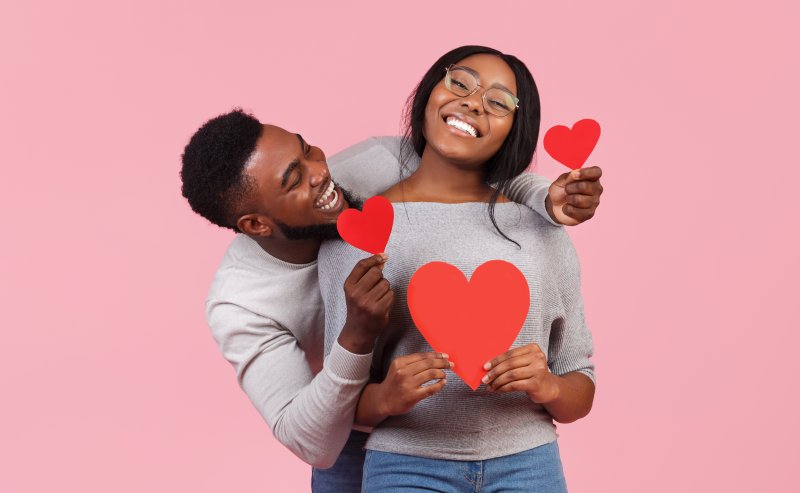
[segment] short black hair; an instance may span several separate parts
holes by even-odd
[[[259,120],[238,107],[230,112],[213,118],[200,127],[191,138],[184,150],[181,169],[182,193],[194,211],[218,226],[238,231],[235,214],[239,204],[253,185],[243,171],[248,160],[255,150],[258,141],[262,134],[263,126]]]
[[[510,182],[530,165],[536,148],[540,128],[541,110],[539,92],[533,77],[526,65],[516,57],[485,46],[469,45],[451,50],[438,59],[429,69],[407,100],[404,118],[405,129],[402,148],[401,161],[407,161],[403,156],[411,149],[420,157],[427,143],[424,135],[425,109],[434,87],[444,78],[446,68],[472,55],[487,54],[496,56],[504,61],[510,67],[516,78],[517,92],[520,100],[519,107],[512,116],[514,120],[509,134],[498,152],[485,163],[485,183],[493,184],[496,188],[489,201],[489,213],[493,224],[500,234],[511,241],[499,228],[494,218],[494,207],[501,193],[508,193]]]

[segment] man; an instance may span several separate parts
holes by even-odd
[[[323,151],[306,143],[301,136],[270,125],[264,125],[239,109],[207,121],[192,137],[183,154],[182,190],[193,210],[215,224],[237,232],[214,278],[207,302],[207,320],[225,358],[234,366],[240,385],[267,422],[277,439],[304,461],[315,467],[312,477],[313,491],[344,491],[359,488],[363,455],[359,449],[366,435],[351,431],[355,408],[362,388],[367,383],[374,341],[385,324],[394,296],[382,274],[383,255],[376,255],[363,260],[352,270],[344,286],[347,302],[346,324],[329,356],[323,362],[324,314],[317,283],[316,257],[322,240],[336,236],[336,220],[341,211],[355,204],[347,188],[364,197],[374,196],[399,180],[398,138],[372,138],[332,157],[330,172]],[[593,216],[602,192],[599,167],[563,175],[552,184],[530,173],[516,179],[508,196],[531,207],[552,222],[576,224]],[[446,364],[441,357],[430,357],[430,366]],[[339,457],[350,435],[350,445]],[[418,164],[412,161],[410,171]]]

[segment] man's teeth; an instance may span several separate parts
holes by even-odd
[[[338,202],[338,194],[335,190],[335,185],[333,181],[331,181],[325,192],[323,194],[318,201],[315,202],[315,207],[319,208],[323,210],[328,210],[336,206]],[[329,197],[330,201],[328,202]]]
[[[446,121],[447,124],[469,134],[473,137],[477,137],[477,131],[474,127],[467,123],[454,117],[449,117]]]

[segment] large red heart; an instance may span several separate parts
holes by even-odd
[[[343,240],[355,247],[373,254],[384,252],[391,233],[394,216],[393,208],[389,200],[381,196],[375,196],[365,201],[362,212],[352,208],[347,209],[340,214],[337,220],[337,229]]]
[[[599,140],[601,130],[599,125],[594,119],[584,119],[575,123],[571,129],[562,125],[555,126],[549,129],[544,136],[543,143],[546,150],[554,159],[572,169],[577,169],[583,166]]]
[[[481,379],[487,372],[482,368],[485,363],[508,350],[515,340],[527,316],[530,306],[530,293],[526,278],[513,264],[500,260],[492,260],[481,265],[474,271],[470,282],[458,268],[446,262],[431,262],[418,269],[411,278],[408,287],[408,305],[415,325],[435,351],[447,353],[454,364],[454,371],[469,386],[474,390],[481,384]]]

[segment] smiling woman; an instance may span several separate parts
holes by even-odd
[[[364,476],[364,491],[472,490],[476,484],[506,491],[566,491],[553,421],[570,422],[587,415],[595,392],[591,337],[584,323],[577,256],[564,230],[506,199],[510,181],[530,164],[538,137],[540,113],[538,90],[529,71],[520,60],[487,47],[467,46],[446,53],[427,72],[408,101],[406,141],[421,158],[417,171],[381,194],[393,202],[395,217],[383,273],[394,289],[396,300],[387,328],[379,336],[374,353],[374,380],[363,392],[356,413],[357,424],[376,427],[368,440]],[[407,286],[414,272],[431,261],[453,262],[468,278],[483,263],[499,259],[512,263],[524,274],[530,289],[530,310],[512,348],[492,361],[483,384],[475,392],[450,370],[430,369],[419,363],[407,363],[410,354],[434,351],[413,324],[407,304]],[[340,240],[324,242],[319,255],[320,286],[325,301],[326,351],[337,338],[346,310],[341,288],[345,273],[364,255]],[[418,372],[418,378],[409,383],[408,374]]]

